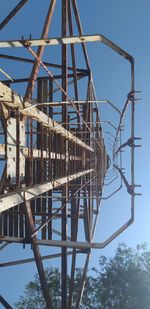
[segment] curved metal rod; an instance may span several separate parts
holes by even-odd
[[[108,186],[114,182],[118,177],[118,174],[117,176],[113,178],[110,182],[106,183],[104,183],[104,186]]]
[[[111,172],[106,176],[105,180],[111,180],[116,174],[117,176],[117,172],[116,172],[112,170],[113,171],[109,171]]]
[[[118,174],[114,172],[114,174],[113,172],[110,176],[106,176],[108,177],[104,179],[106,180],[104,183],[105,185],[108,184],[108,181],[113,180],[115,178],[116,180],[116,175],[118,178]],[[106,183],[106,181],[107,181],[107,182]],[[110,183],[109,182],[109,184],[110,184]]]
[[[100,122],[106,124],[107,124],[111,126],[116,132],[117,130],[117,129],[110,121],[104,120]]]
[[[108,134],[111,135],[115,140],[115,136],[108,131],[105,131],[104,134]]]
[[[116,172],[116,176],[117,175],[113,180],[109,182],[109,185],[114,181],[119,177],[120,179],[120,183],[119,187],[110,194],[106,196],[103,197],[102,195],[102,200],[106,200],[113,196],[114,195],[119,191],[121,190],[122,186],[122,179],[120,175],[120,173],[119,175],[116,169],[117,174]],[[108,184],[103,183],[105,184],[103,185],[108,185]]]
[[[119,191],[120,191],[122,187],[122,183],[117,189],[107,196],[103,197],[102,195],[101,199],[104,200],[106,200],[110,198],[114,195]]]
[[[115,168],[113,167],[115,166],[111,166],[107,171],[105,178],[106,179],[110,177],[115,174],[117,174],[117,172]]]
[[[112,139],[107,137],[107,139],[105,139],[105,140],[107,144],[107,140],[109,144],[113,146],[114,144],[114,143]]]
[[[106,177],[105,176],[106,181],[108,178],[110,180],[113,176],[117,174],[117,172],[115,170],[111,169],[108,173]]]
[[[114,140],[113,147],[113,151],[112,149],[113,157],[112,155],[113,160],[113,164],[116,157],[117,160],[116,151],[115,149],[116,147],[117,138],[115,142]],[[120,168],[122,168],[122,154],[120,151],[119,155],[120,159]],[[121,132],[120,130],[120,136],[119,143],[121,146]],[[116,137],[109,132],[105,132],[108,134],[109,134],[115,138]],[[112,143],[108,142],[110,146],[111,145],[112,147]],[[111,139],[110,141],[112,141]],[[107,140],[106,141],[107,143]]]
[[[121,131],[122,123],[123,119],[125,115],[126,110],[128,106],[129,102],[131,102],[131,94],[130,92],[130,97],[128,94],[127,99],[122,110],[122,112],[120,118],[119,124],[117,129],[116,136],[114,142],[114,144],[116,140],[120,131]]]

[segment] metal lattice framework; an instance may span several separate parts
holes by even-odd
[[[7,79],[0,82],[1,140],[0,146],[1,164],[0,201],[0,207],[1,215],[0,220],[1,250],[8,244],[12,242],[26,244],[31,244],[40,279],[47,308],[55,308],[48,290],[42,259],[61,258],[61,309],[79,308],[83,292],[90,254],[92,248],[103,248],[132,223],[134,219],[134,150],[135,146],[134,141],[134,58],[102,35],[83,35],[82,27],[76,0],[61,0],[61,32],[59,38],[49,38],[49,32],[57,0],[51,0],[47,12],[41,37],[35,40],[27,39],[0,41],[1,50],[7,49],[8,53],[1,53],[0,58],[9,63],[26,63],[30,68],[31,73],[27,78],[20,69],[21,77],[15,78],[8,73],[0,69]],[[111,161],[116,174],[106,178],[106,185],[114,181],[115,177],[120,177],[121,181],[120,187],[108,196],[102,199],[107,199],[121,189],[123,181],[131,198],[131,217],[119,230],[102,243],[94,243],[93,238],[102,196],[102,190],[106,173],[110,165],[110,159],[106,152],[102,127],[99,111],[99,103],[105,103],[112,107],[119,115],[119,123],[115,130],[113,149]],[[86,42],[101,42],[113,50],[121,57],[125,58],[131,65],[131,88],[122,112],[108,100],[102,102],[97,100],[86,46]],[[73,301],[74,281],[78,254],[84,254],[85,262],[76,302],[73,308]],[[130,186],[122,170],[121,149],[130,145],[131,153],[131,183]],[[125,143],[121,144],[122,119],[129,104],[131,105],[131,128],[130,137]],[[0,24],[1,31],[9,22],[24,6],[29,0],[21,0]],[[39,248],[40,244],[60,248],[59,253],[42,257]],[[57,63],[49,63],[52,45],[62,49]],[[77,45],[81,46],[84,62],[81,68],[76,50]],[[0,265],[5,266],[31,262],[33,258],[20,261],[14,261]],[[71,271],[68,275],[67,258],[71,258]],[[67,292],[67,274],[70,278],[70,288]],[[78,35],[74,36],[74,28],[76,24]],[[17,51],[16,55],[10,53],[12,49]],[[5,306],[6,301],[1,297],[1,302]]]

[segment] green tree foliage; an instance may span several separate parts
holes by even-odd
[[[110,309],[114,308],[117,309],[150,309],[150,252],[147,251],[146,245],[138,245],[136,249],[128,248],[125,244],[121,244],[118,248],[114,257],[109,259],[104,256],[101,257],[99,261],[100,265],[100,271],[94,270],[97,274],[94,285],[96,293],[95,298],[97,301],[97,305],[93,308]]]
[[[114,257],[110,258],[103,256],[100,257],[99,262],[99,268],[97,269],[93,268],[88,274],[80,308],[81,309],[146,309],[150,309],[150,252],[148,252],[146,245],[138,245],[136,249],[129,248],[124,244],[120,244],[118,247]],[[36,275],[34,281],[28,283],[23,296],[21,296],[18,302],[14,307],[18,309],[45,309],[45,304],[43,299],[38,276]],[[55,309],[60,309],[60,297],[61,293],[60,284],[60,275],[57,268],[48,268],[46,272],[49,288],[55,304]],[[75,279],[74,287],[73,304],[72,309],[73,309],[76,301],[81,277],[82,273],[82,269],[77,269]],[[69,277],[68,279],[68,288],[69,286]]]

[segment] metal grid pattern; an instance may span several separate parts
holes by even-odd
[[[76,303],[73,308],[79,308],[83,292],[91,248],[101,248],[105,246],[132,223],[134,218],[134,147],[134,108],[134,58],[102,35],[84,36],[76,0],[61,0],[61,29],[60,38],[50,39],[48,35],[57,0],[51,0],[40,38],[36,40],[20,38],[22,40],[0,41],[0,48],[8,48],[19,47],[20,55],[0,54],[0,58],[17,63],[28,63],[31,67],[31,74],[27,77],[23,75],[19,78],[12,78],[7,72],[1,71],[7,78],[0,83],[1,139],[0,150],[3,163],[3,171],[1,176],[0,189],[1,196],[0,203],[1,216],[0,221],[0,231],[2,244],[0,249],[11,242],[31,244],[35,259],[47,308],[55,308],[48,290],[42,260],[46,258],[60,257],[61,261],[61,288],[62,292],[61,303],[61,309],[72,308],[75,271],[77,264],[77,254],[82,254],[86,256]],[[131,219],[104,242],[99,244],[92,242],[102,196],[102,189],[105,181],[106,186],[112,182],[113,177],[105,176],[110,164],[110,159],[106,152],[102,124],[100,117],[98,103],[95,92],[91,69],[86,47],[86,42],[102,42],[131,64],[131,91],[121,112],[110,101],[100,102],[108,104],[118,112],[120,119],[114,140],[113,157],[113,168],[120,174],[121,184],[119,191],[124,181],[131,198]],[[129,102],[132,103],[131,114],[131,135],[129,140],[121,145],[121,132],[122,120]],[[121,149],[129,145],[131,149],[131,186],[127,181],[122,171],[121,158]],[[42,60],[46,48],[51,48],[51,44],[61,46],[61,55],[57,64]],[[1,31],[7,24],[29,0],[21,0],[0,24]],[[45,257],[41,257],[39,245],[47,245],[60,248],[60,253]],[[81,45],[84,62],[83,68],[79,67],[75,47],[77,43]],[[70,288],[67,292],[68,259],[71,255]],[[10,262],[10,266],[31,261],[26,260]],[[74,37],[74,22],[78,30],[78,35]],[[31,57],[22,57],[21,53],[22,49]],[[22,97],[19,93],[20,88],[23,93]],[[119,152],[120,164],[117,160]],[[12,89],[15,84],[16,92]],[[36,53],[33,46],[37,46]],[[9,265],[4,263],[0,267]],[[54,68],[54,73],[50,70]],[[73,248],[70,252],[68,248]]]

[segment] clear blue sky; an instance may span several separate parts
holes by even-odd
[[[139,243],[146,242],[150,245],[150,238],[149,234],[150,226],[149,185],[148,177],[150,168],[149,160],[150,156],[149,138],[150,124],[149,118],[150,112],[149,102],[150,96],[149,86],[150,82],[150,4],[150,0],[127,0],[123,1],[117,0],[80,0],[78,1],[84,34],[92,34],[99,33],[104,35],[135,57],[135,89],[143,92],[139,95],[142,99],[141,103],[137,103],[136,112],[136,136],[142,137],[142,148],[137,148],[136,152],[135,177],[136,184],[142,184],[142,188],[138,191],[142,192],[142,196],[135,199],[135,221],[133,225],[106,248],[100,251],[96,250],[92,252],[90,267],[98,265],[98,258],[101,254],[114,255],[115,251],[119,242],[125,242],[130,246],[135,246]],[[129,90],[129,67],[126,61],[117,57],[114,53],[98,43],[94,43],[94,45],[88,45],[91,67],[92,65],[97,97],[99,99],[107,98],[113,102],[118,106],[122,106],[123,103]],[[43,17],[46,11],[49,1],[31,0],[7,27],[1,32],[1,40],[8,39],[19,39],[23,34],[26,38],[31,33],[33,38],[37,38],[42,28],[40,21]],[[120,225],[128,219],[130,206],[130,200],[128,195],[124,189],[112,199],[102,203],[100,216],[97,226],[94,241],[102,241],[118,228]],[[1,293],[12,304],[18,297],[22,291],[25,283],[31,279],[36,271],[35,264],[28,266],[17,267],[2,269],[0,277],[4,279],[1,283]],[[25,255],[31,256],[30,249],[25,251],[20,246],[19,248],[12,244],[2,251],[2,261],[25,257]],[[1,6],[0,21],[18,1],[11,0],[1,0]],[[14,67],[2,60],[0,66],[4,69],[13,77],[14,75]],[[59,34],[59,25],[54,19],[51,37]],[[109,109],[103,111],[105,117],[112,118],[111,110]],[[128,158],[124,156],[124,164],[126,168]],[[25,73],[28,74],[28,69],[24,66]],[[29,17],[27,22],[24,14]],[[53,16],[57,21],[58,16]],[[18,77],[22,74],[18,71]],[[49,252],[53,252],[50,247]],[[38,2],[39,7],[35,6]],[[31,19],[32,21],[32,31],[31,28]],[[38,14],[38,21],[36,17]]]

